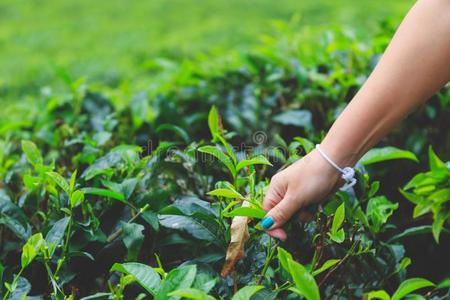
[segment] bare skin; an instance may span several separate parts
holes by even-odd
[[[321,149],[341,167],[352,166],[372,147],[412,111],[427,100],[450,80],[450,0],[419,0],[411,9],[401,24],[376,67],[360,90],[335,122],[322,142]],[[272,236],[283,240],[287,238],[286,232],[282,229],[283,224],[295,214],[311,204],[321,202],[341,185],[340,173],[336,170],[315,150],[302,159],[275,175],[272,179],[263,204],[268,216],[273,217],[274,223],[267,232]]]

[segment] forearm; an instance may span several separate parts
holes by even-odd
[[[369,149],[373,146],[408,114],[450,80],[450,0],[419,0],[406,16],[376,67],[361,89],[335,122],[322,143],[322,148],[332,157],[343,166],[352,165]]]

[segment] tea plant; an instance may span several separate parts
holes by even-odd
[[[0,294],[3,299],[42,298],[65,299],[182,299],[398,299],[406,297],[444,298],[449,290],[447,256],[438,254],[441,264],[427,267],[433,271],[431,278],[415,266],[428,261],[425,251],[446,250],[448,246],[449,167],[442,159],[449,148],[445,132],[437,134],[438,128],[448,128],[449,94],[447,86],[405,123],[409,131],[395,133],[365,155],[357,164],[358,184],[349,192],[339,192],[325,201],[311,222],[301,222],[294,218],[285,226],[289,238],[284,242],[269,237],[258,223],[265,213],[262,207],[265,191],[273,174],[311,151],[370,70],[383,44],[382,36],[364,47],[340,34],[330,35],[315,55],[295,53],[300,39],[286,26],[281,41],[269,39],[256,51],[248,54],[240,63],[240,68],[198,72],[191,68],[181,67],[162,82],[159,92],[145,91],[134,96],[127,106],[119,103],[125,93],[106,91],[80,80],[68,83],[70,92],[62,94],[45,93],[42,110],[27,121],[5,124],[0,129]],[[433,236],[436,242],[407,246],[411,236],[416,240]],[[424,166],[427,142],[434,146],[428,150],[429,166]],[[413,209],[403,197],[415,204]]]

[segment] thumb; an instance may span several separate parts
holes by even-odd
[[[282,226],[299,210],[301,205],[301,201],[298,201],[288,193],[286,193],[285,197],[275,206],[271,209],[261,221],[261,226],[266,230],[270,229],[270,230],[278,228]]]

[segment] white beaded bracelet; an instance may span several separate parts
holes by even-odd
[[[347,167],[341,168],[326,155],[320,148],[319,143],[318,145],[317,143],[316,148],[323,158],[329,163],[336,169],[342,173],[342,174],[341,178],[345,180],[345,184],[339,189],[346,192],[347,190],[355,185],[357,181],[355,177],[354,179],[355,174],[355,170],[351,167]]]

